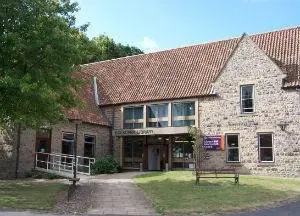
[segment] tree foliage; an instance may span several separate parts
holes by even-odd
[[[1,4],[0,21],[0,104],[0,124],[4,124],[8,122],[18,123],[28,126],[37,126],[47,122],[51,123],[64,118],[64,110],[79,104],[75,91],[78,86],[78,80],[70,78],[72,73],[84,58],[82,36],[82,29],[75,27],[75,19],[73,14],[77,9],[77,3],[72,3],[68,0],[59,1],[51,0],[3,0]]]
[[[204,136],[201,131],[201,130],[195,127],[190,127],[187,136],[187,141],[192,143],[193,149],[193,156],[195,164],[195,169],[200,169],[205,166],[205,162],[207,161],[208,157],[207,151],[206,150],[203,146],[203,142]]]
[[[93,62],[107,60],[117,58],[134,55],[141,54],[143,53],[143,51],[136,47],[127,45],[124,45],[120,43],[116,43],[113,39],[105,35],[101,35],[97,37],[96,37],[91,40],[90,39],[90,44],[86,47],[87,49],[86,54],[87,52],[87,57],[86,61],[89,62]]]
[[[78,28],[75,24],[75,19],[74,14],[78,9],[77,3],[73,3],[69,0],[2,0],[0,7],[0,126],[8,123],[19,124],[30,127],[36,127],[45,124],[46,122],[51,124],[66,118],[64,112],[67,109],[81,105],[76,92],[80,86],[81,82],[72,76],[73,72],[77,70],[80,64],[142,53],[142,51],[137,48],[115,43],[113,39],[102,35],[91,40],[84,34],[87,24]]]

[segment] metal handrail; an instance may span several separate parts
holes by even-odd
[[[35,167],[46,169],[46,171],[50,170],[54,170],[60,172],[73,172],[73,167],[75,160],[75,159],[74,155],[63,154],[59,153],[51,153],[35,152]],[[81,156],[77,156],[76,159],[76,167],[77,173],[85,175],[90,175],[91,173],[91,165],[95,163],[95,158],[85,157]],[[84,162],[88,161],[88,163]]]

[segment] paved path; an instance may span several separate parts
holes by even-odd
[[[136,175],[142,173],[138,172],[127,172],[123,173],[109,175],[102,175],[92,179],[89,179],[89,181],[95,182],[97,186],[93,204],[92,208],[88,210],[88,215],[137,215],[150,216],[157,215],[149,202],[145,200],[144,193],[133,184],[132,178]]]

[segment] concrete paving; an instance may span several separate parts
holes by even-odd
[[[134,185],[132,178],[136,175],[142,173],[138,172],[127,172],[123,173],[109,175],[102,175],[95,178],[88,180],[95,182],[97,186],[93,204],[92,208],[88,210],[87,215],[133,215],[150,216],[157,215],[155,211],[152,207],[150,203],[145,199],[143,192]]]

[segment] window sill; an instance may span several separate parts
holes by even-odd
[[[241,113],[237,116],[242,117],[254,116],[258,116],[259,115],[255,112],[251,113]]]
[[[270,167],[274,166],[278,166],[275,164],[275,161],[272,161],[268,162],[259,162],[258,167],[263,167],[272,166]]]
[[[233,161],[226,161],[226,163],[232,165],[237,166],[241,166],[242,165],[241,161],[235,161],[237,162]]]

